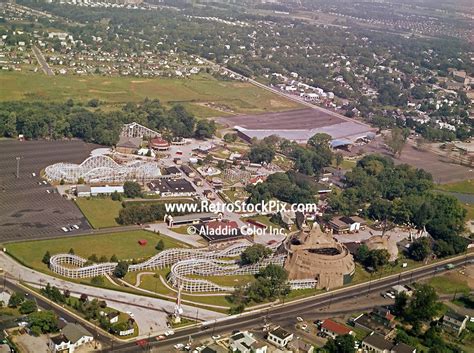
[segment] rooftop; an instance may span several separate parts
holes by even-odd
[[[383,336],[376,334],[372,334],[364,339],[363,342],[381,350],[389,350],[393,347],[393,343],[390,341],[386,340]]]
[[[330,319],[325,319],[322,325],[322,328],[335,333],[339,335],[349,334],[351,331],[349,328]]]

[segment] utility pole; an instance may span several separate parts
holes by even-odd
[[[16,159],[16,176],[17,180],[19,178],[20,162],[21,157],[17,156]]]

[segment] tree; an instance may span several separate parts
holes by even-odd
[[[103,255],[99,258],[98,262],[100,263],[104,263],[108,262],[108,260],[106,256],[104,255]]]
[[[51,256],[49,251],[46,251],[46,252],[43,257],[42,260],[43,263],[47,265],[49,265]]]
[[[73,248],[70,248],[69,252],[68,253],[72,255],[76,254],[75,253]]]
[[[94,263],[97,263],[98,262],[98,258],[96,254],[92,254],[92,255],[88,257],[88,260]]]
[[[121,199],[121,195],[116,191],[114,191],[111,195],[111,199],[114,201],[120,201]]]
[[[110,259],[110,262],[118,262],[118,259],[116,255],[114,254],[113,254]]]
[[[263,245],[261,244],[255,244],[245,249],[241,254],[241,261],[243,265],[254,264],[260,261],[271,254],[271,250]]]
[[[353,336],[349,334],[341,335],[336,337],[336,339],[329,338],[323,348],[329,353],[355,353],[355,340]]]
[[[130,198],[141,197],[142,193],[141,185],[136,182],[130,181],[126,181],[124,184],[124,195],[128,198]]]
[[[58,328],[57,324],[58,322],[57,317],[53,311],[36,311],[28,315],[28,321],[30,324],[31,329],[35,332],[48,333],[57,332]]]
[[[341,165],[344,160],[344,158],[342,154],[341,153],[337,153],[335,154],[335,158],[336,166],[339,167]]]
[[[22,314],[29,314],[33,312],[37,311],[37,306],[34,300],[25,300],[21,305],[19,311]]]
[[[270,146],[264,143],[258,143],[253,145],[252,144],[250,151],[248,155],[249,160],[253,163],[270,163],[273,159],[275,157],[275,153],[274,149]]]
[[[366,244],[362,244],[357,250],[356,257],[355,255],[356,260],[362,264],[366,264],[365,263],[369,255],[370,250],[369,249]]]
[[[431,320],[436,314],[439,308],[438,301],[437,303],[438,297],[434,288],[426,284],[419,284],[416,289],[412,297],[412,299],[407,309],[405,317],[409,320],[416,322],[417,321]]]
[[[390,135],[385,138],[385,142],[392,152],[394,156],[400,156],[404,147],[406,143],[406,138],[402,129],[396,127],[391,130],[391,131]]]
[[[25,299],[24,293],[14,292],[10,297],[8,304],[8,307],[15,308],[19,307],[24,301]]]
[[[215,134],[217,128],[215,123],[214,120],[199,120],[196,125],[195,136],[195,137],[199,139],[210,138]]]
[[[113,274],[118,278],[123,278],[126,274],[128,271],[128,265],[126,262],[122,261],[120,261],[117,265],[115,269]]]
[[[366,261],[366,266],[374,268],[376,270],[388,264],[390,256],[387,250],[385,249],[375,249],[370,251],[368,257]]]
[[[409,257],[416,261],[422,261],[426,259],[430,253],[431,249],[430,248],[429,240],[426,238],[422,238],[415,240],[411,245],[408,250]]]
[[[85,303],[86,302],[88,301],[88,297],[87,294],[83,294],[85,293],[81,294],[80,298],[79,298],[81,302]]]
[[[396,294],[395,299],[395,303],[393,307],[394,314],[397,316],[404,316],[405,312],[408,302],[408,296],[405,292],[401,292]]]
[[[233,133],[229,133],[225,134],[223,138],[225,142],[230,143],[232,143],[236,141],[237,139],[237,134]]]
[[[164,240],[160,239],[155,247],[156,250],[160,251],[164,250],[165,246],[163,241]]]

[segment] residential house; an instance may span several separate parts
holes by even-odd
[[[54,353],[58,352],[65,353],[73,353],[75,349],[88,342],[93,341],[93,335],[83,327],[81,325],[73,323],[68,323],[61,331],[59,335],[51,337],[48,345],[50,350]]]
[[[293,340],[294,336],[293,333],[291,333],[287,331],[280,327],[278,327],[268,333],[267,341],[268,339],[268,341],[276,346],[281,348],[286,347],[289,342]]]
[[[362,341],[362,348],[370,353],[416,353],[416,348],[401,342],[395,344],[394,342],[388,340],[382,336],[377,334],[371,334]]]
[[[340,335],[350,334],[353,335],[354,333],[353,331],[344,325],[338,323],[330,319],[325,319],[327,320],[324,320],[321,326],[321,331],[325,333],[333,339]]]
[[[466,327],[467,322],[468,320],[468,316],[464,316],[452,311],[448,311],[443,317],[442,319],[442,323],[443,329],[454,333],[459,336],[461,333]]]
[[[112,312],[108,314],[107,317],[109,321],[109,323],[113,324],[118,322],[119,318],[119,313],[117,312]]]
[[[391,353],[391,350],[394,345],[391,341],[389,341],[382,336],[377,334],[372,334],[365,338],[362,342],[362,348],[366,350],[370,353]]]
[[[215,343],[205,347],[201,352],[202,353],[228,353],[228,350],[223,347]]]
[[[262,342],[260,342],[256,339],[247,331],[244,332],[240,332],[235,334],[230,337],[229,342],[229,346],[232,352],[247,353],[267,353],[267,345]]]

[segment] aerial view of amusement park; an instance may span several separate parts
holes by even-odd
[[[0,270],[4,280],[0,294],[0,352],[128,352],[279,353],[283,352],[362,353],[474,353],[474,113],[473,8],[469,1],[385,0],[379,2],[308,0],[103,0],[5,0],[0,2]]]

